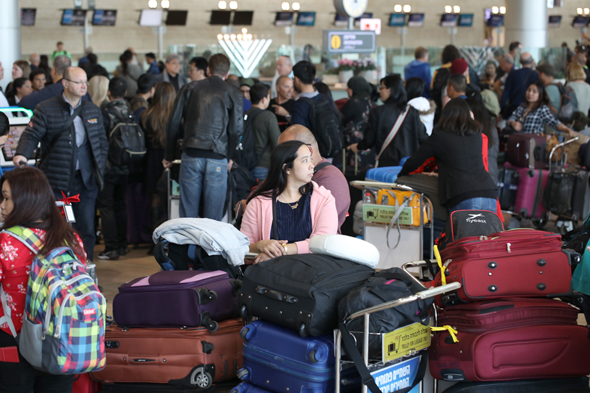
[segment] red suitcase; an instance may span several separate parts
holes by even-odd
[[[75,376],[75,380],[73,384],[72,393],[97,393],[101,390],[101,386],[98,382],[93,380],[88,373],[83,374],[79,374]]]
[[[458,342],[454,342],[448,332],[437,333],[433,339],[429,352],[429,361],[430,371],[434,378],[452,381],[495,381],[525,379],[581,377],[590,373],[590,363],[587,358],[590,351],[590,341],[588,327],[577,325],[578,309],[564,302],[547,299],[507,298],[499,300],[481,302],[457,306],[441,312],[438,318],[438,326],[449,325],[456,329]]]
[[[208,389],[214,383],[225,382],[235,378],[238,370],[242,367],[242,353],[243,341],[240,336],[240,330],[244,325],[240,319],[231,319],[220,322],[218,330],[214,334],[203,327],[193,328],[124,328],[114,325],[107,327],[105,340],[107,363],[103,370],[91,373],[92,379],[107,383],[149,383],[191,386],[197,389]]]
[[[507,161],[518,167],[542,169],[546,167],[545,157],[546,155],[546,136],[542,135],[523,133],[516,133],[508,136],[507,151]]]
[[[518,168],[509,164],[505,167],[516,170],[519,176],[518,185],[514,207],[515,212],[526,218],[542,218],[546,213],[546,209],[543,202],[545,189],[547,185],[549,177],[549,170],[543,169],[538,169]]]
[[[476,301],[514,296],[524,297],[554,297],[571,294],[572,265],[576,265],[581,260],[580,255],[570,250],[562,250],[561,235],[532,229],[517,229],[497,233],[484,237],[467,237],[451,243],[441,253],[442,262],[446,267],[446,283],[458,282],[462,284],[461,288],[436,298],[437,305],[447,306]],[[440,271],[433,282],[436,287],[442,285]]]

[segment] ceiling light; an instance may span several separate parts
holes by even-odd
[[[499,12],[499,7],[497,6],[493,6],[492,9],[492,13],[494,14],[498,14]]]
[[[411,6],[406,4],[406,5],[403,6],[403,10],[406,14],[407,13],[411,12]]]
[[[299,11],[300,9],[300,4],[299,2],[296,2],[292,3],[292,9],[295,11]]]
[[[161,3],[161,7],[164,9],[168,9],[170,5],[170,4],[169,0],[162,0]]]
[[[588,8],[584,8],[584,14],[586,15],[590,14],[590,9]]]
[[[229,34],[224,34],[223,38],[225,39],[223,40],[229,40]]]
[[[242,28],[242,34],[247,34],[247,30],[248,32],[247,28]]]
[[[288,11],[290,6],[288,2],[283,2],[281,5],[281,9],[284,11]]]
[[[222,40],[223,39],[223,35],[222,34],[218,34],[217,37],[218,40]]]
[[[229,6],[230,9],[235,10],[238,8],[238,4],[237,1],[230,1]]]
[[[227,4],[226,1],[222,0],[220,2],[219,0],[218,7],[219,9],[224,10],[227,8]]]
[[[447,5],[443,8],[445,9],[445,13],[451,13],[452,11],[452,7],[449,5]]]
[[[500,8],[499,6],[499,10],[500,14],[505,14],[506,12],[506,8],[505,6],[501,6]]]
[[[458,14],[459,12],[460,14],[460,6],[456,5],[453,8],[453,12]]]
[[[394,7],[394,11],[397,13],[401,12],[402,10],[402,6],[400,4],[396,4]]]
[[[154,9],[152,8],[157,8],[157,0],[149,0],[148,3],[148,7]]]
[[[577,8],[577,13],[578,15],[582,15],[583,11],[583,9],[581,8]]]

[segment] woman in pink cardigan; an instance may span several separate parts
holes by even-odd
[[[250,252],[259,253],[254,263],[283,255],[309,253],[309,241],[311,237],[324,234],[336,234],[338,227],[338,217],[334,198],[330,191],[312,181],[314,170],[310,147],[299,141],[290,141],[279,144],[272,152],[268,176],[249,198],[240,229],[250,240]],[[276,224],[273,226],[273,210],[276,211]]]

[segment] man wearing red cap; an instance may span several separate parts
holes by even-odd
[[[462,75],[465,77],[467,84],[466,91],[473,90],[480,92],[481,90],[478,85],[473,85],[469,83],[469,66],[466,60],[462,58],[458,58],[453,61],[450,70],[452,75]],[[448,93],[447,89],[444,89],[443,94],[442,102],[444,107],[449,100],[454,97],[449,97]]]

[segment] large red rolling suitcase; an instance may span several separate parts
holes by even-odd
[[[231,319],[219,323],[218,331],[211,333],[205,327],[191,328],[124,328],[114,325],[107,327],[105,340],[107,364],[103,370],[91,373],[92,378],[100,382],[113,383],[152,383],[191,386],[197,389],[207,389],[214,383],[229,381],[237,376],[237,372],[242,366],[242,352],[243,342],[239,333],[244,324],[238,319]]]
[[[538,297],[554,297],[571,294],[572,265],[575,266],[581,260],[580,255],[570,250],[562,250],[561,235],[532,229],[517,229],[497,233],[484,237],[467,237],[451,243],[441,252],[442,263],[446,268],[445,275],[447,283],[458,282],[462,284],[461,288],[436,298],[437,304],[444,306],[454,305],[469,302],[513,296]],[[442,283],[440,271],[435,278],[434,285],[439,287]]]
[[[581,377],[590,373],[590,363],[587,356],[590,351],[590,341],[588,327],[577,325],[578,309],[564,302],[547,299],[507,298],[499,300],[481,302],[463,305],[447,309],[439,314],[438,326],[450,325],[458,331],[456,343],[448,332],[436,333],[429,351],[429,361],[430,371],[434,378],[452,381],[495,381],[524,379]]]
[[[537,169],[519,168],[508,165],[505,165],[509,168],[515,169],[519,176],[518,184],[518,188],[516,192],[516,199],[514,205],[514,211],[523,217],[528,218],[541,218],[547,213],[543,202],[544,198],[544,191],[547,185],[549,177],[549,170],[543,169]]]

